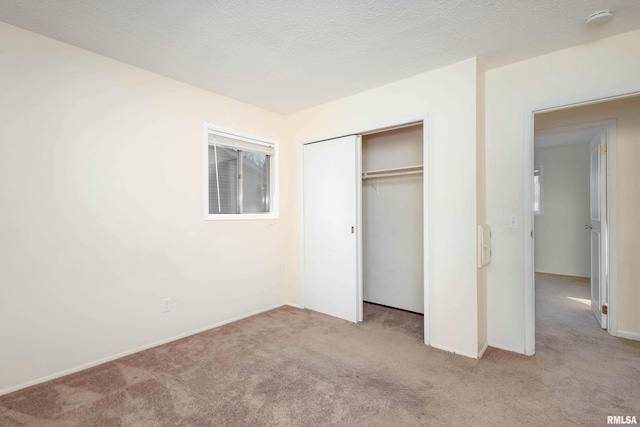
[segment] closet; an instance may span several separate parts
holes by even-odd
[[[418,125],[362,136],[362,223],[363,301],[420,313],[424,313],[423,193],[423,125]]]
[[[328,139],[302,144],[303,172],[303,304],[307,308],[354,322],[363,321],[363,301],[420,313],[424,313],[424,223],[423,124],[413,125]],[[428,321],[425,316],[425,332]]]

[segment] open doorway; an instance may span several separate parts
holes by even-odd
[[[362,142],[362,210],[363,322],[377,322],[383,325],[392,325],[406,331],[423,341],[424,307],[424,218],[423,137],[424,131],[422,123],[417,125],[363,135]]]
[[[640,248],[636,242],[640,229],[636,226],[634,210],[640,207],[640,196],[636,193],[640,175],[637,165],[640,160],[640,151],[637,137],[640,133],[640,96],[623,95],[618,99],[586,104],[534,111],[533,124],[534,135],[531,191],[533,222],[535,229],[534,251],[535,281],[535,339],[557,338],[565,336],[574,341],[580,337],[592,342],[594,336],[604,332],[625,338],[640,339],[640,315],[629,301],[640,301],[640,283],[636,280],[640,267],[631,259],[638,259]],[[532,354],[535,340],[531,337],[528,353]]]
[[[594,122],[558,127],[550,127],[559,124],[564,125],[572,119],[578,120],[582,113],[573,111],[569,118],[560,116],[567,113],[555,112],[538,115],[535,119],[533,191],[534,200],[536,320],[537,335],[540,340],[567,338],[573,342],[579,337],[586,339],[598,334],[600,329],[607,327],[608,276],[607,217],[607,166],[606,155],[608,140],[615,135],[615,120]]]

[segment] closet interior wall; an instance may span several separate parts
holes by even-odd
[[[363,136],[362,153],[363,186],[362,193],[363,249],[363,298],[365,302],[375,303],[420,313],[424,313],[423,187],[423,174],[421,169],[423,160],[423,125],[417,125]]]

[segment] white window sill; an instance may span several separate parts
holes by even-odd
[[[205,215],[204,219],[216,221],[217,220],[270,220],[279,219],[279,215],[276,213],[266,213],[262,214],[258,213],[252,213],[250,214],[209,214]]]

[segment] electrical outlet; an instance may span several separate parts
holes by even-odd
[[[162,299],[161,312],[164,313],[171,311],[171,298],[169,297]]]
[[[511,229],[517,229],[518,227],[518,216],[513,214],[509,216],[508,228]]]

